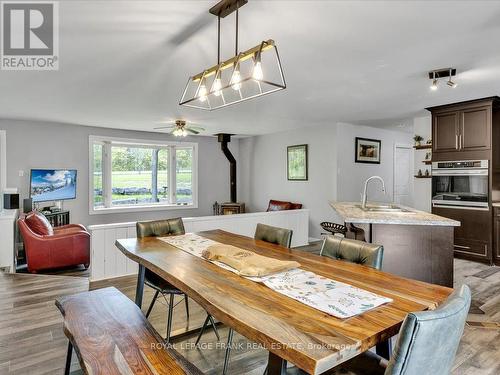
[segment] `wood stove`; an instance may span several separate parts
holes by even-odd
[[[221,215],[227,215],[245,213],[245,203],[235,203],[228,202],[220,204],[220,211],[219,211]]]

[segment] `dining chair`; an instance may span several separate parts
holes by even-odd
[[[255,240],[261,240],[270,243],[276,244],[285,247],[290,248],[293,232],[292,230],[271,226],[264,224],[258,223],[256,229],[254,237]]]
[[[152,271],[146,268],[145,273],[145,284],[154,289],[155,293],[150,305],[146,313],[146,318],[148,318],[160,293],[163,297],[169,296],[167,322],[166,342],[170,341],[172,327],[173,309],[176,305],[174,305],[174,299],[175,295],[180,295],[184,297],[187,318],[189,321],[189,306],[188,297],[180,290],[162,278]],[[141,222],[136,223],[137,238],[150,237],[155,237],[179,235],[185,234],[182,218],[174,218],[170,219]],[[217,328],[213,325],[212,327],[218,336]]]
[[[256,229],[254,237],[255,240],[259,240],[270,243],[279,245],[287,248],[291,248],[291,243],[293,232],[292,230],[258,223]],[[231,348],[233,337],[234,331],[230,328],[229,332],[228,337],[227,345],[225,355],[224,365],[222,374],[226,375],[230,357]],[[267,374],[267,366],[264,373]]]
[[[330,235],[325,237],[322,247],[320,251],[320,255],[336,259],[369,266],[380,270],[382,268],[383,254],[383,246],[356,240]]]
[[[468,285],[462,285],[460,289],[455,290],[441,306],[434,310],[409,313],[402,324],[397,342],[391,358],[388,363],[372,352],[367,352],[350,360],[334,369],[333,374],[366,374],[368,370],[370,374],[399,375],[418,375],[422,374],[445,375],[450,374],[465,324],[471,301],[471,293]]]

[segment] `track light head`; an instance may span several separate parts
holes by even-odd
[[[454,82],[450,80],[448,80],[447,85],[453,88],[456,88],[457,87],[457,83]]]
[[[430,88],[432,91],[436,91],[438,88],[438,81],[437,79],[433,79],[433,81],[430,87]]]

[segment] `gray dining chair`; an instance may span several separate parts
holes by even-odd
[[[350,360],[336,368],[332,374],[359,374],[412,375],[430,374],[437,375],[449,375],[452,368],[470,306],[471,300],[471,293],[468,285],[462,285],[460,289],[455,290],[443,304],[434,310],[409,313],[405,319],[400,330],[398,339],[391,358],[385,367],[383,359],[371,352],[367,352]]]
[[[154,296],[146,313],[146,318],[149,316],[157,299],[160,294],[165,297],[169,296],[168,308],[166,338],[166,342],[170,341],[172,326],[174,299],[175,295],[180,295],[184,297],[187,318],[189,321],[189,306],[188,297],[180,290],[162,278],[152,271],[146,268],[145,273],[145,284],[155,290]],[[185,234],[182,218],[169,219],[141,222],[136,222],[136,228],[137,238],[150,237],[156,237],[178,235]],[[214,323],[212,326],[218,338],[220,336]]]
[[[290,248],[293,232],[292,230],[288,229],[271,226],[265,224],[257,223],[254,239],[259,240],[279,245],[285,247]]]
[[[380,270],[382,268],[383,254],[383,246],[356,240],[330,235],[325,237],[320,253],[320,255],[336,259],[369,266]]]

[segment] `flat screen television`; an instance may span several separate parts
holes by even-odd
[[[30,196],[34,202],[56,201],[67,200],[76,198],[76,186],[77,170],[65,169],[31,169],[30,186]]]

